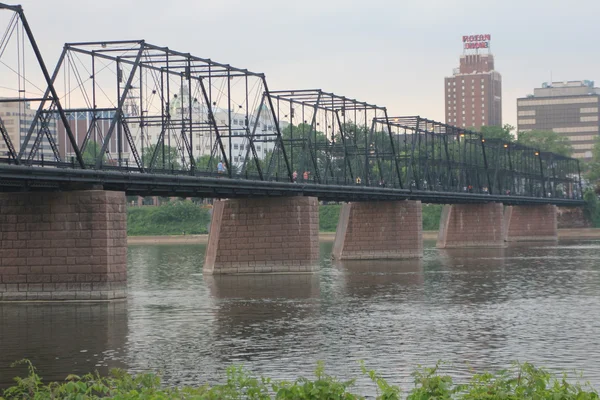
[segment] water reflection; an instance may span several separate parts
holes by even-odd
[[[336,285],[344,288],[344,292],[348,295],[354,297],[388,296],[395,295],[405,291],[411,291],[411,293],[417,293],[416,289],[424,284],[423,263],[423,259],[408,259],[406,260],[345,260],[335,261],[333,265],[339,272],[336,276]]]
[[[13,377],[26,372],[24,367],[10,368],[12,362],[25,358],[30,359],[45,379],[64,379],[67,373],[81,374],[97,370],[102,373],[107,373],[109,368],[122,368],[126,366],[122,361],[122,354],[125,348],[128,331],[126,301],[109,303],[81,304],[76,303],[54,304],[33,303],[27,304],[0,304],[0,385],[6,385],[12,382]]]
[[[242,363],[257,373],[287,379],[311,374],[318,360],[325,361],[328,371],[343,378],[359,375],[358,360],[364,360],[368,366],[383,372],[390,382],[409,384],[413,366],[434,364],[439,358],[450,362],[449,373],[459,377],[473,367],[480,370],[502,368],[514,360],[528,361],[558,369],[582,369],[593,384],[600,385],[600,343],[595,340],[600,327],[600,241],[511,244],[505,249],[435,249],[435,243],[426,243],[423,260],[330,262],[331,243],[321,243],[321,271],[311,275],[203,276],[202,269],[205,245],[156,246],[130,246],[128,266],[129,291],[127,303],[90,305],[58,304],[0,305],[0,381],[8,381],[15,371],[5,369],[11,361],[29,356],[46,376],[57,378],[94,369],[96,365],[122,365],[132,372],[151,370],[161,372],[168,384],[197,384],[219,380],[226,366]],[[358,380],[360,387],[368,383]]]

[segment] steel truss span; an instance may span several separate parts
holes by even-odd
[[[19,124],[28,123],[15,142],[0,118],[1,147],[0,166],[0,190],[67,190],[71,185],[101,185],[110,190],[124,190],[132,194],[161,194],[215,197],[232,197],[262,195],[315,195],[332,200],[419,199],[432,202],[500,201],[513,204],[528,203],[580,204],[582,193],[578,160],[515,144],[484,138],[478,133],[419,117],[389,117],[387,108],[318,89],[270,90],[264,75],[138,40],[66,43],[52,74],[47,70],[21,7],[0,4],[0,8],[13,13],[0,46],[10,42],[16,29],[19,50],[16,54],[0,52],[0,60],[5,65],[7,56],[17,56],[18,97],[0,100],[19,104],[19,110],[32,109],[19,116]],[[42,86],[35,96],[23,89],[33,81],[24,74],[39,73]],[[36,68],[24,67],[26,48],[31,50]]]

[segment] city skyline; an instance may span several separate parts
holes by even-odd
[[[440,121],[444,121],[444,95],[440,83],[456,65],[456,55],[462,51],[462,36],[484,32],[494,36],[492,52],[496,58],[496,69],[503,74],[503,122],[517,127],[516,99],[527,95],[544,81],[598,80],[596,65],[600,65],[600,55],[587,51],[600,28],[592,24],[595,11],[600,12],[600,5],[590,1],[580,1],[566,5],[556,3],[549,7],[543,2],[487,4],[465,1],[450,5],[436,1],[408,5],[386,4],[386,13],[365,14],[365,6],[357,2],[332,1],[325,4],[309,1],[302,4],[283,5],[265,0],[253,3],[198,4],[185,0],[170,8],[157,1],[123,3],[110,0],[81,7],[81,2],[59,0],[51,3],[34,0],[23,0],[22,2],[49,68],[53,68],[64,43],[88,40],[143,38],[151,42],[218,61],[265,73],[271,89],[319,88],[384,106],[394,115],[419,115]],[[576,5],[587,11],[575,14],[573,23],[564,19]],[[570,29],[553,29],[559,23],[568,25]],[[576,56],[577,64],[569,61]],[[519,12],[514,12],[517,3]]]

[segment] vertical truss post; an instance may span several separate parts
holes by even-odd
[[[125,87],[118,101],[118,106],[114,116],[113,117],[105,138],[99,155],[96,161],[95,169],[101,169],[102,167],[103,157],[108,147],[110,139],[117,123],[117,122],[121,120],[123,107],[129,91],[132,85],[134,77],[140,62],[144,49],[144,44],[143,40],[140,44],[140,48],[137,55]]]
[[[388,114],[386,109],[384,109],[384,115],[386,123],[388,130],[388,134],[390,141],[391,149],[395,167],[398,178],[400,188],[403,189],[403,184],[401,174],[401,170],[398,163],[398,156],[395,147],[393,136]]]
[[[288,174],[288,178],[291,183],[293,181],[292,174],[292,170],[288,159],[283,141],[278,119],[277,117],[269,91],[264,74],[261,76],[265,90],[267,94],[267,99],[271,110],[272,116],[275,122],[276,133],[277,135],[277,140],[281,147],[284,160]]]
[[[230,166],[228,158],[222,142],[222,138],[219,131],[214,113],[211,102],[205,87],[203,80],[204,78],[200,77],[199,80],[202,93],[203,96],[208,108],[208,113],[209,123],[212,123],[212,126],[215,130],[215,137],[222,157],[226,165]],[[212,134],[211,139],[212,141]],[[211,151],[212,154],[212,148]]]
[[[64,125],[74,150],[78,162],[81,168],[85,168],[82,156],[75,139],[70,129],[67,118],[61,105],[60,100],[54,86],[54,82],[58,73],[59,67],[64,56],[64,50],[59,63],[52,77],[50,76],[31,30],[21,6],[17,6],[13,8],[19,14],[21,21],[29,40],[48,87],[44,99],[46,99],[49,91],[55,104],[60,117]],[[40,103],[40,109],[44,106],[45,100]],[[19,154],[19,159],[23,156],[21,151]],[[35,118],[32,123],[32,127],[36,122]]]
[[[493,194],[493,188],[492,181],[490,177],[490,173],[489,171],[487,157],[486,153],[485,140],[481,134],[479,137],[480,139],[483,158],[484,162],[484,166],[486,174],[488,186],[488,192],[490,195]]]

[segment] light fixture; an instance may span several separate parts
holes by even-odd
[[[508,148],[508,144],[504,144],[504,148]]]
[[[485,143],[485,139],[481,139],[481,142],[484,143]]]
[[[536,151],[535,154],[535,156],[539,156],[539,152]]]

